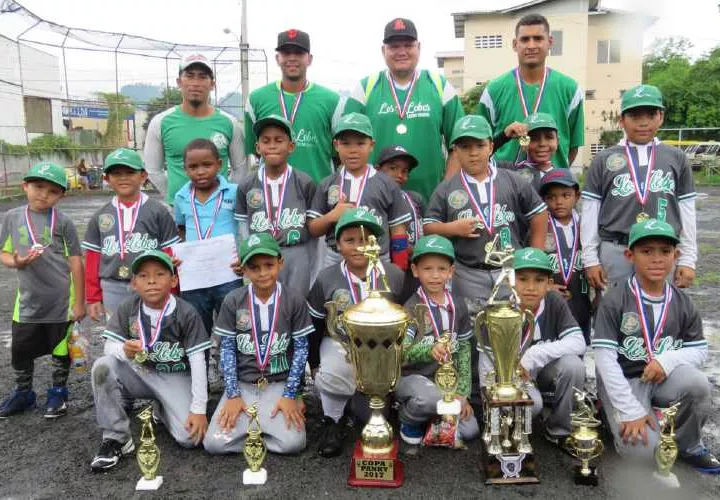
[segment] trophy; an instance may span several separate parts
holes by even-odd
[[[256,401],[246,411],[249,417],[247,435],[243,447],[243,454],[249,467],[243,471],[243,484],[260,485],[265,484],[267,479],[267,473],[266,469],[262,467],[267,451],[266,446],[262,437],[262,431],[259,424],[258,415],[258,405]]]
[[[581,461],[581,466],[574,466],[574,478],[575,484],[597,486],[598,479],[596,467],[589,466],[590,460],[599,457],[604,450],[604,446],[597,430],[601,423],[595,416],[593,409],[587,400],[587,393],[574,388],[575,409],[571,414],[572,433],[565,441],[564,445],[568,452]]]
[[[141,423],[140,445],[137,451],[137,458],[138,464],[143,476],[137,483],[136,490],[141,491],[156,490],[163,484],[163,476],[156,476],[160,461],[160,451],[155,442],[155,437],[152,424],[153,412],[152,406],[148,406],[137,415]]]
[[[662,417],[658,422],[661,429],[660,440],[655,450],[654,455],[658,470],[652,474],[667,486],[677,489],[680,485],[676,475],[670,471],[677,458],[678,452],[678,447],[675,438],[675,418],[681,403],[677,403],[669,408],[662,408],[658,410]]]
[[[403,307],[393,303],[383,296],[383,290],[372,289],[372,273],[374,269],[382,276],[381,285],[388,292],[384,268],[378,257],[380,249],[374,236],[370,235],[365,245],[358,249],[369,258],[367,278],[369,293],[366,299],[349,307],[340,316],[337,302],[331,301],[324,304],[328,312],[327,329],[329,334],[344,346],[354,370],[357,389],[370,397],[371,417],[361,432],[361,438],[354,448],[348,485],[360,487],[400,487],[404,479],[403,465],[398,459],[398,440],[394,438],[392,428],[383,415],[386,395],[393,390],[400,377],[404,336],[409,325],[413,322]],[[422,336],[416,334],[415,341]]]
[[[447,356],[449,357],[441,363],[435,373],[434,380],[443,397],[437,403],[437,411],[438,415],[458,416],[461,412],[461,406],[460,401],[455,398],[458,382],[458,375],[451,356]],[[449,332],[443,332],[438,341],[438,343],[445,345],[448,355],[451,351],[451,340]]]
[[[496,280],[487,305],[476,317],[475,334],[479,345],[486,353],[491,350],[494,369],[487,378],[487,383],[483,390],[485,427],[483,437],[484,447],[483,466],[487,484],[506,484],[539,483],[536,473],[536,461],[530,441],[532,430],[532,412],[533,402],[527,391],[527,383],[522,380],[519,365],[523,328],[524,324],[534,324],[534,317],[531,312],[520,308],[520,299],[515,289],[515,275],[513,267],[513,247],[497,248],[499,240],[497,235],[486,247],[485,263],[501,267],[501,272]],[[510,289],[510,299],[497,301],[498,292],[505,283]]]

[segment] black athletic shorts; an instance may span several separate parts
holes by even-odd
[[[72,322],[50,323],[20,323],[12,321],[12,338],[11,355],[13,365],[18,360],[34,359],[41,356],[49,354],[70,334],[70,329]]]

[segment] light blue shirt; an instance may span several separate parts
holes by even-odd
[[[229,234],[236,236],[237,232],[237,224],[234,219],[237,191],[237,185],[230,183],[222,176],[218,176],[219,186],[204,203],[196,199],[195,205],[200,227],[200,232],[204,233],[212,224],[218,196],[222,196],[222,201],[212,230],[209,237],[214,237]],[[174,203],[175,221],[178,226],[185,226],[185,241],[195,241],[200,239],[194,220],[190,197],[191,181],[189,181],[176,193]]]

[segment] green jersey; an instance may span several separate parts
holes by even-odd
[[[388,70],[363,78],[350,97],[362,105],[362,112],[370,118],[376,143],[374,151],[378,152],[389,145],[402,145],[418,159],[418,166],[413,169],[403,189],[418,192],[428,200],[437,185],[442,181],[445,172],[446,156],[452,129],[456,121],[465,114],[454,87],[440,75],[426,70],[417,71],[414,82],[404,87],[392,83]],[[403,119],[399,115],[406,101],[408,101]],[[374,155],[370,162],[376,161]]]
[[[303,93],[293,93],[282,91],[282,101],[280,95],[281,89],[280,80],[253,91],[250,95],[245,117],[245,150],[249,153],[255,153],[257,139],[253,131],[255,121],[273,114],[286,117],[293,125],[293,131],[295,136],[296,150],[289,158],[289,162],[293,167],[306,173],[317,183],[334,171],[332,160],[333,155],[332,134],[333,125],[345,112],[346,99],[335,92],[322,86],[309,82]]]
[[[564,168],[569,167],[569,150],[584,145],[584,131],[583,92],[576,81],[558,71],[547,68],[546,78],[539,105],[535,110],[535,104],[543,84],[527,84],[519,78],[528,113],[535,111],[548,113],[555,118],[558,128],[558,148],[552,159],[553,166]],[[513,122],[523,122],[526,116],[518,88],[515,70],[511,70],[488,83],[480,99],[477,110],[477,114],[484,116],[491,124],[497,135]],[[517,162],[525,159],[517,140],[510,140],[493,153],[496,159]]]

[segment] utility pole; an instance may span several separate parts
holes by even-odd
[[[240,47],[241,65],[241,91],[242,95],[241,104],[241,116],[244,117],[245,103],[248,98],[249,88],[248,50],[249,49],[247,33],[247,0],[240,0],[242,17],[241,22]]]

